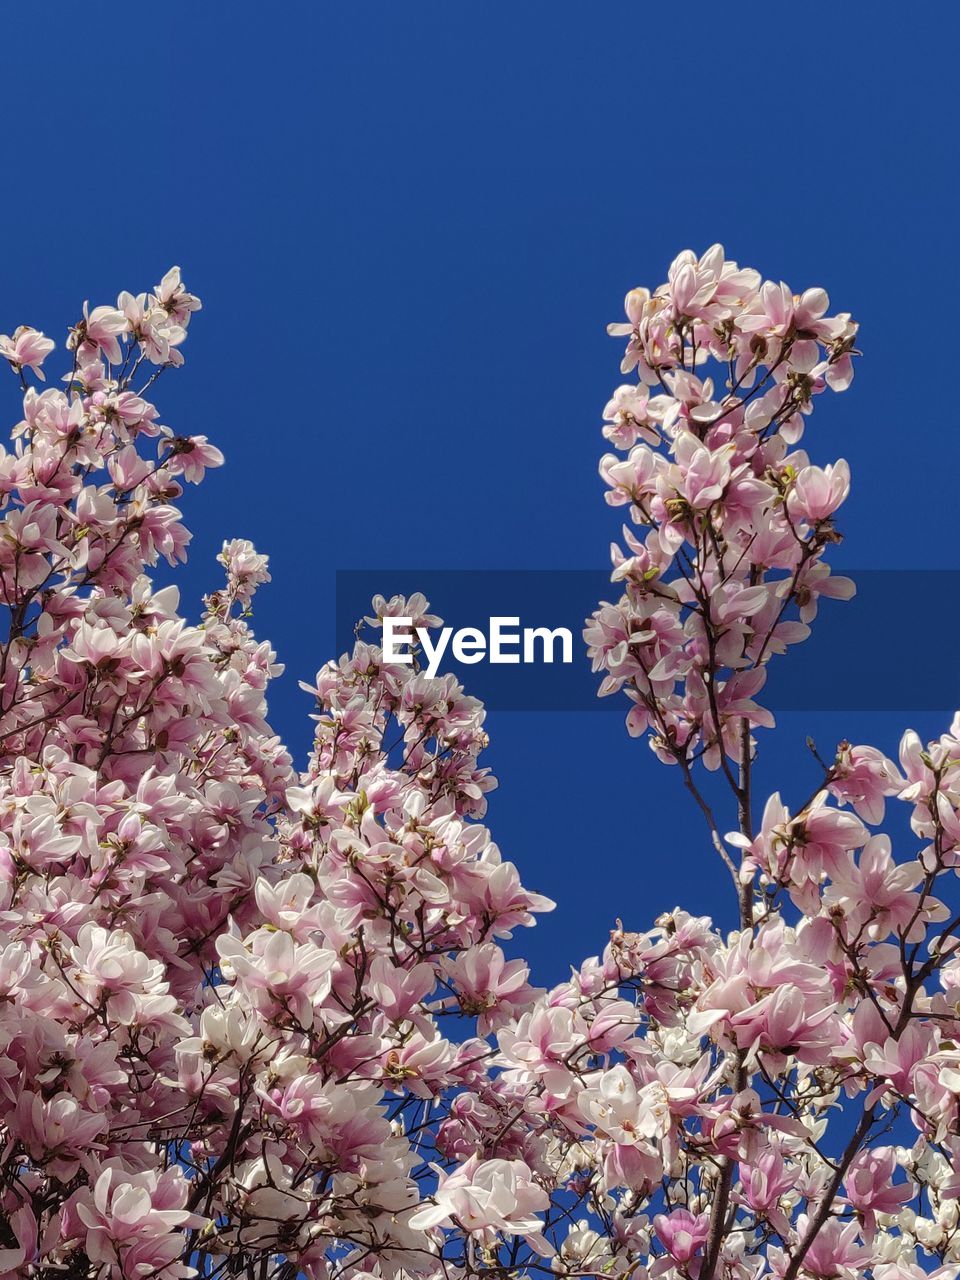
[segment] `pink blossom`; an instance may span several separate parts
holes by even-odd
[[[491,1241],[495,1232],[523,1235],[543,1253],[550,1252],[540,1232],[542,1221],[535,1215],[547,1207],[550,1198],[533,1180],[529,1169],[523,1161],[496,1159],[481,1161],[474,1155],[450,1175],[441,1175],[434,1197],[434,1206],[421,1210],[409,1220],[413,1228],[428,1229],[455,1217],[468,1232],[478,1232],[485,1241]]]
[[[654,1227],[658,1238],[672,1258],[678,1263],[683,1264],[689,1263],[705,1244],[709,1234],[709,1217],[706,1213],[695,1215],[682,1208],[673,1210],[668,1214],[657,1215],[654,1220]]]
[[[851,1162],[844,1186],[846,1201],[864,1218],[871,1241],[876,1231],[877,1214],[897,1214],[901,1206],[913,1196],[914,1190],[909,1181],[894,1185],[894,1175],[898,1167],[896,1152],[890,1148],[877,1148],[872,1150],[860,1152]]]
[[[166,1278],[190,1274],[179,1262],[182,1244],[177,1228],[202,1225],[202,1219],[184,1209],[187,1188],[179,1169],[171,1168],[158,1177],[153,1171],[127,1176],[115,1167],[106,1167],[99,1176],[91,1194],[87,1192],[78,1198],[74,1211],[85,1228],[84,1249],[92,1262],[109,1266],[119,1265],[122,1276],[155,1275]]]
[[[55,343],[40,332],[28,326],[19,326],[11,337],[0,333],[0,355],[8,361],[17,373],[28,367],[43,381],[44,377],[41,367],[46,358],[55,347]]]
[[[122,356],[119,338],[129,331],[129,321],[122,311],[108,306],[96,306],[91,313],[86,301],[83,308],[83,318],[71,335],[71,344],[88,357],[102,354],[111,365],[121,364]]]
[[[788,497],[788,509],[794,518],[822,521],[833,515],[848,495],[850,486],[849,466],[844,459],[823,468],[812,466],[805,467],[798,474]]]

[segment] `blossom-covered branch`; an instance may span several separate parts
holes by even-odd
[[[629,294],[626,367],[641,378],[610,401],[605,434],[627,456],[602,463],[612,499],[632,516],[613,566],[623,594],[588,623],[588,640],[607,692],[626,691],[630,723],[682,777],[735,881],[739,926],[730,934],[677,908],[636,932],[617,926],[604,949],[546,992],[504,942],[553,904],[526,888],[487,830],[484,709],[452,679],[383,659],[383,617],[439,626],[423,597],[377,599],[352,651],[316,674],[314,750],[301,774],[268,724],[266,690],[281,667],[250,627],[254,591],[269,580],[267,559],[241,538],[223,543],[224,585],[208,594],[198,623],[181,617],[176,589],[151,582],[157,560],[183,561],[189,539],[176,502],[222,455],[205,437],[176,435],[146,396],[162,372],[177,365],[197,301],[173,269],[153,291],[84,310],[68,336],[63,383],[38,387],[54,344],[24,326],[0,341],[22,409],[1,463],[0,588],[9,624],[0,652],[0,1277],[169,1280],[193,1274],[261,1280],[461,1280],[481,1274],[666,1280],[907,1280],[959,1274],[960,916],[949,904],[960,858],[960,721],[927,748],[908,733],[896,764],[871,747],[841,744],[814,796],[753,806],[754,730],[771,722],[758,701],[768,660],[805,636],[821,596],[850,593],[823,560],[849,480],[845,464],[812,464],[797,443],[818,392],[850,383],[855,326],[816,289],[799,296],[727,261],[719,248],[678,257],[663,287]],[[908,806],[914,840],[898,853],[879,828],[891,799]],[[704,787],[702,765],[720,777],[719,800]]]

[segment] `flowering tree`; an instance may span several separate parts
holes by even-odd
[[[626,368],[640,374],[609,403],[605,435],[626,457],[603,459],[610,501],[628,506],[632,524],[613,566],[624,595],[589,621],[587,640],[605,692],[626,691],[629,727],[679,770],[733,879],[740,926],[729,936],[677,909],[640,934],[616,928],[606,948],[550,992],[531,987],[528,964],[505,956],[500,943],[553,904],[524,888],[480,821],[493,780],[482,765],[484,709],[451,679],[383,660],[376,632],[387,612],[435,626],[424,599],[376,601],[365,639],[317,675],[315,747],[301,776],[266,721],[266,687],[280,667],[247,622],[268,561],[242,540],[223,544],[224,587],[208,596],[199,625],[180,618],[175,588],[155,589],[146,570],[183,559],[189,537],[173,501],[222,457],[204,437],[180,437],[161,423],[145,392],[179,354],[197,301],[172,270],[152,293],[85,310],[70,334],[64,389],[35,387],[54,343],[27,327],[0,342],[23,392],[22,418],[1,461],[0,589],[10,622],[0,668],[0,1276],[162,1280],[193,1274],[266,1280],[553,1275],[711,1280],[954,1277],[958,1274],[960,925],[942,902],[960,856],[960,722],[926,750],[908,733],[898,767],[873,748],[841,745],[814,796],[789,812],[774,795],[755,830],[751,777],[766,662],[805,635],[820,596],[850,594],[823,561],[849,481],[845,463],[816,467],[797,446],[817,393],[849,384],[855,327],[816,289],[796,297],[713,250],[676,259],[666,286],[629,294]],[[918,847],[898,860],[876,827],[891,796],[909,805]]]

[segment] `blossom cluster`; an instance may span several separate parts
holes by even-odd
[[[848,381],[853,325],[826,318],[826,296],[765,285],[712,252],[680,256],[661,290],[631,295],[629,361],[646,381],[610,414],[609,438],[631,450],[622,478],[634,518],[651,529],[615,567],[627,594],[590,624],[598,638],[619,610],[623,639],[594,645],[611,686],[625,687],[663,757],[678,765],[734,878],[740,925],[729,933],[677,907],[637,933],[617,924],[605,947],[544,991],[510,939],[554,904],[525,887],[484,824],[490,791],[484,708],[450,676],[429,678],[417,643],[412,664],[387,661],[380,641],[385,617],[428,631],[441,625],[423,596],[376,598],[351,652],[316,673],[313,751],[300,773],[268,723],[267,691],[281,666],[250,628],[255,591],[270,579],[267,559],[239,537],[223,543],[224,586],[210,592],[196,623],[181,617],[176,589],[150,580],[157,560],[182,561],[189,538],[175,502],[222,457],[205,437],[174,435],[145,395],[162,371],[176,366],[197,301],[173,269],[152,293],[85,310],[68,337],[64,383],[37,391],[53,343],[25,327],[0,344],[22,393],[22,414],[0,463],[0,586],[10,625],[0,652],[0,1279],[172,1280],[193,1275],[290,1280],[466,1280],[479,1274],[666,1280],[917,1280],[960,1276],[960,917],[950,904],[960,863],[960,715],[936,743],[905,735],[897,762],[872,747],[841,743],[813,795],[789,806],[775,794],[753,823],[754,693],[768,654],[800,637],[820,594],[837,588],[821,559],[846,471],[814,468],[794,448],[812,394]],[[731,823],[701,794],[692,764],[719,762]],[[705,353],[728,360],[731,387],[721,400],[698,374]],[[909,851],[879,830],[894,803],[910,816]],[[779,607],[806,611],[806,622],[785,622]]]
[[[847,598],[854,584],[831,574],[823,551],[840,538],[834,519],[850,488],[849,467],[844,460],[817,466],[799,446],[818,394],[845,390],[852,382],[857,326],[846,313],[830,316],[827,292],[816,287],[799,294],[727,259],[717,244],[699,258],[688,250],[674,259],[666,282],[654,291],[634,289],[626,297],[627,322],[608,326],[611,333],[629,338],[621,372],[636,372],[637,381],[618,386],[604,411],[604,437],[620,452],[605,455],[600,466],[608,504],[626,507],[631,521],[612,550],[615,580],[624,590],[618,601],[601,605],[584,633],[595,671],[603,671],[602,695],[624,691],[632,704],[626,722],[632,735],[648,732],[659,759],[688,768],[698,760],[715,770],[738,755],[741,726],[772,726],[772,715],[758,701],[770,658],[806,637],[822,596]]]
[[[418,668],[386,665],[371,643],[318,673],[316,751],[302,776],[267,723],[266,687],[281,669],[270,646],[255,639],[247,622],[255,589],[270,578],[267,559],[241,538],[223,543],[224,587],[209,594],[197,625],[180,617],[176,587],[155,588],[148,571],[159,561],[182,562],[189,537],[175,501],[223,457],[203,436],[179,436],[162,423],[146,392],[163,372],[182,363],[181,347],[199,303],[172,269],[153,292],[84,310],[67,339],[69,362],[60,388],[35,389],[54,342],[26,327],[0,345],[23,390],[22,417],[1,460],[0,592],[10,621],[0,673],[0,1274],[158,1277],[282,1264],[310,1276],[355,1269],[370,1257],[390,1273],[424,1248],[416,1223],[427,1138],[412,1140],[442,1093],[480,1086],[493,1052],[485,1036],[533,1001],[525,963],[507,960],[498,942],[552,903],[525,890],[479,820],[492,779],[476,758],[486,743],[483,708],[451,681],[427,680]]]

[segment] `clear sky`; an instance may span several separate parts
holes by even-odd
[[[333,653],[334,572],[339,568],[596,568],[620,525],[601,497],[599,412],[618,377],[619,346],[604,335],[629,286],[658,283],[677,250],[723,241],[731,256],[799,289],[818,283],[861,320],[864,357],[850,393],[819,405],[806,443],[818,461],[847,456],[855,477],[835,564],[872,569],[957,568],[957,288],[956,9],[946,4],[579,4],[561,0],[234,4],[191,2],[166,5],[19,5],[2,38],[4,188],[0,211],[0,332],[27,322],[56,335],[81,302],[149,288],[174,261],[206,307],[191,329],[186,369],[156,388],[165,421],[219,443],[229,462],[184,504],[196,541],[182,584],[188,610],[218,577],[213,558],[224,536],[249,536],[271,556],[274,582],[258,599],[256,629],[273,640],[289,671],[272,699],[274,724],[302,759],[309,738],[308,701],[296,686]],[[615,916],[638,928],[675,903],[728,918],[729,892],[678,782],[612,715],[493,713],[489,761],[501,777],[488,822],[527,882],[560,902],[529,947],[545,980],[601,946]],[[813,776],[802,742],[811,731],[826,752],[843,736],[894,750],[904,720],[879,694],[875,712],[783,716],[777,734],[764,736],[760,785],[801,801]],[[929,643],[942,658],[958,641],[931,628]],[[948,716],[916,715],[918,730],[933,735]],[[4,412],[16,414],[12,378]],[[889,628],[908,630],[901,609]]]

